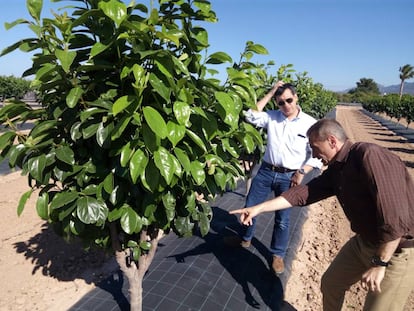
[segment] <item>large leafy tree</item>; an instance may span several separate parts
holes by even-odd
[[[407,64],[399,68],[399,73],[400,71],[399,77],[401,81],[400,83],[399,94],[400,98],[402,97],[403,93],[404,84],[407,79],[410,79],[414,77],[414,69],[411,65]]]
[[[356,88],[350,90],[348,93],[352,95],[352,100],[356,102],[364,102],[366,98],[375,95],[379,95],[380,93],[377,83],[372,79],[370,78],[361,78],[360,81],[356,82]]]
[[[25,23],[34,33],[34,37],[21,40],[2,51],[2,56],[16,49],[34,53],[32,66],[23,75],[34,75],[33,85],[37,87],[42,107],[35,110],[16,99],[0,109],[0,120],[8,129],[0,138],[1,159],[8,158],[10,167],[19,167],[28,178],[30,189],[22,195],[17,211],[21,214],[29,197],[38,189],[36,207],[39,216],[52,224],[59,233],[68,239],[79,236],[87,246],[94,245],[113,250],[121,269],[129,280],[132,311],[142,309],[142,280],[155,253],[159,239],[171,230],[181,236],[191,235],[196,229],[206,235],[212,214],[207,200],[234,185],[234,178],[242,174],[238,161],[241,152],[251,152],[263,142],[260,133],[240,118],[243,108],[253,106],[261,90],[257,86],[267,80],[263,66],[248,62],[254,54],[267,52],[264,48],[251,42],[247,43],[240,62],[228,68],[228,80],[222,86],[219,80],[207,77],[210,65],[234,61],[224,52],[207,55],[208,37],[206,30],[194,23],[198,21],[215,22],[216,16],[207,0],[159,0],[157,7],[148,7],[142,4],[126,4],[117,0],[73,0],[75,7],[53,18],[41,18],[42,0],[28,0],[26,4],[32,20],[20,19],[7,25],[7,29]],[[17,123],[34,122],[34,128],[27,134],[18,131]]]

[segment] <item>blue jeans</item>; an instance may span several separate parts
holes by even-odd
[[[262,164],[258,171],[256,176],[253,178],[251,187],[246,200],[246,207],[250,207],[266,201],[271,191],[274,191],[274,195],[278,196],[283,192],[289,189],[290,187],[291,178],[294,172],[282,173],[273,172],[269,166],[265,164]],[[288,244],[289,236],[290,208],[278,211],[275,211],[275,220],[272,237],[270,248],[270,252],[283,258],[285,256]],[[254,218],[251,226],[243,226],[242,238],[246,241],[250,241],[254,235],[256,224],[256,219]]]

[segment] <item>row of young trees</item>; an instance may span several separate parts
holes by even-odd
[[[54,226],[58,233],[68,239],[81,238],[88,247],[95,245],[112,251],[130,284],[131,310],[142,310],[142,280],[155,253],[159,239],[170,231],[184,237],[199,231],[203,236],[208,233],[212,212],[207,200],[235,186],[235,178],[244,175],[238,161],[242,153],[250,153],[263,146],[263,134],[243,120],[243,111],[255,106],[256,101],[279,79],[296,84],[303,109],[319,119],[336,105],[335,96],[305,74],[296,74],[292,65],[280,66],[274,75],[270,73],[275,63],[258,64],[251,61],[256,54],[267,54],[267,49],[248,40],[238,63],[224,52],[208,53],[208,32],[196,23],[217,21],[209,2],[204,0],[159,0],[158,5],[148,7],[143,4],[129,4],[116,0],[74,0],[74,10],[49,18],[41,18],[42,1],[28,0],[27,5],[31,20],[19,20],[7,25],[8,29],[26,23],[34,33],[33,37],[20,40],[3,51],[2,56],[19,48],[28,52],[36,51],[32,66],[25,74],[35,76],[32,85],[38,89],[41,108],[35,109],[15,99],[0,109],[0,121],[7,129],[0,137],[1,159],[7,159],[11,168],[20,168],[28,178],[30,189],[22,195],[17,211],[21,214],[29,197],[39,189],[36,207],[39,216]],[[225,83],[215,78],[214,64],[229,64]],[[17,123],[34,122],[34,127],[28,134],[18,131]]]
[[[12,76],[0,76],[0,101],[7,99],[13,98],[20,99],[32,89],[30,85],[30,81],[29,80]]]
[[[362,103],[363,108],[371,112],[378,113],[383,113],[391,118],[395,118],[398,122],[402,119],[405,119],[407,123],[407,127],[414,119],[414,95],[405,94],[400,97],[399,94],[389,94],[382,96],[369,96],[365,97]]]

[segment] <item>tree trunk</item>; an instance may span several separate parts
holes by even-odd
[[[148,241],[152,244],[150,250],[145,254],[141,254],[138,263],[132,260],[128,266],[126,259],[129,255],[127,250],[122,250],[119,242],[116,238],[118,235],[115,226],[111,226],[111,231],[112,245],[115,251],[115,256],[120,268],[124,275],[128,280],[129,284],[130,304],[130,311],[142,311],[142,300],[143,288],[142,286],[143,278],[153,260],[159,241],[163,236],[163,230],[159,229],[152,234],[150,236],[145,229],[141,231],[140,241]]]
[[[142,272],[133,261],[129,267],[126,264],[126,253],[123,251],[117,252],[116,253],[116,259],[119,265],[122,272],[127,279],[129,283],[130,305],[130,311],[142,311],[142,283],[145,272]]]
[[[401,98],[403,93],[404,81],[405,80],[401,80],[399,94],[400,100]]]

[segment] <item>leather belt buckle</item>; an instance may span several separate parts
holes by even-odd
[[[293,169],[289,169],[284,167],[279,166],[275,166],[266,162],[265,163],[273,172],[282,173],[286,173],[294,171],[297,171]]]

